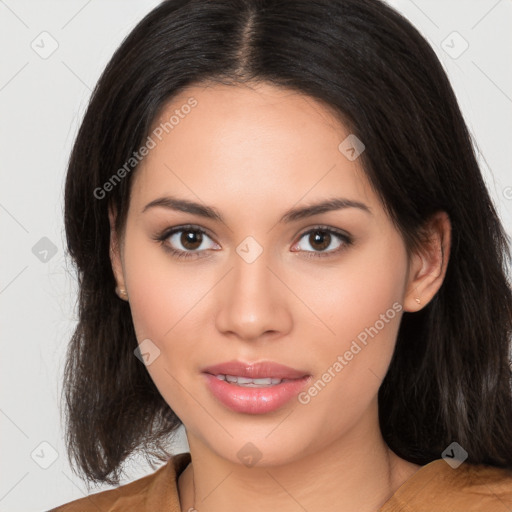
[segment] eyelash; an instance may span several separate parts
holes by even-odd
[[[184,225],[164,230],[153,238],[159,242],[161,246],[175,258],[184,260],[192,258],[195,259],[206,256],[196,256],[201,251],[184,251],[175,249],[166,244],[167,240],[175,233],[191,231],[197,233],[210,237],[207,232],[195,225]],[[352,238],[343,232],[334,228],[320,225],[318,225],[301,234],[299,238],[299,242],[305,236],[317,231],[334,235],[340,239],[343,243],[341,247],[337,249],[325,252],[311,251],[301,251],[306,253],[306,257],[319,258],[331,257],[340,253],[353,243]]]

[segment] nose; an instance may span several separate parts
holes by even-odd
[[[268,251],[264,251],[255,261],[249,262],[235,252],[233,256],[231,270],[217,289],[215,298],[217,306],[216,327],[222,334],[248,341],[253,341],[263,338],[275,338],[286,334],[292,329],[292,315],[289,302],[293,296],[284,283],[278,268],[269,261]]]

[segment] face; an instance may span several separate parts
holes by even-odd
[[[350,134],[323,105],[307,96],[268,85],[240,86],[193,86],[174,98],[154,124],[154,143],[135,174],[116,276],[127,290],[137,338],[149,354],[147,370],[165,400],[185,425],[188,437],[226,459],[240,464],[240,450],[252,443],[266,464],[287,463],[343,440],[370,415],[375,412],[377,393],[393,354],[400,319],[412,285],[411,270],[404,242],[366,179],[358,159],[338,148]],[[239,387],[239,408],[230,406],[211,390],[204,368],[233,360],[249,363],[271,361],[297,370],[307,377],[290,392],[278,393],[282,404],[273,408],[266,405],[276,396],[263,388],[258,408],[244,410],[244,393],[255,395],[254,388]],[[219,218],[172,208],[173,203],[166,198],[194,202],[215,212]],[[337,208],[312,212],[304,209],[329,200],[338,200]],[[178,110],[182,114],[170,130],[156,130]],[[183,108],[192,96],[197,102],[193,108]],[[304,213],[286,216],[292,210]]]

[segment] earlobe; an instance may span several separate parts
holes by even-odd
[[[115,209],[112,205],[109,205],[109,211],[108,211],[110,227],[110,248],[109,250],[112,268],[117,285],[114,292],[123,300],[128,300],[128,295],[125,287],[123,270],[120,245],[118,235],[115,226],[117,213]]]
[[[427,222],[425,226],[426,235],[425,240],[418,249],[411,257],[410,261],[409,276],[404,302],[404,310],[408,312],[419,311],[433,298],[440,288],[445,277],[449,259],[451,240],[451,225],[448,214],[444,212],[436,212]]]

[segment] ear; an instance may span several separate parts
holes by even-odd
[[[450,253],[451,237],[451,224],[447,212],[441,211],[429,218],[424,227],[425,239],[410,257],[408,279],[404,301],[404,311],[414,312],[423,308],[435,295],[444,281]]]
[[[111,203],[108,208],[108,212],[110,227],[110,256],[113,272],[117,285],[116,292],[120,298],[127,300],[128,297],[126,289],[122,262],[121,245],[115,226],[117,216],[117,212],[114,206]]]

